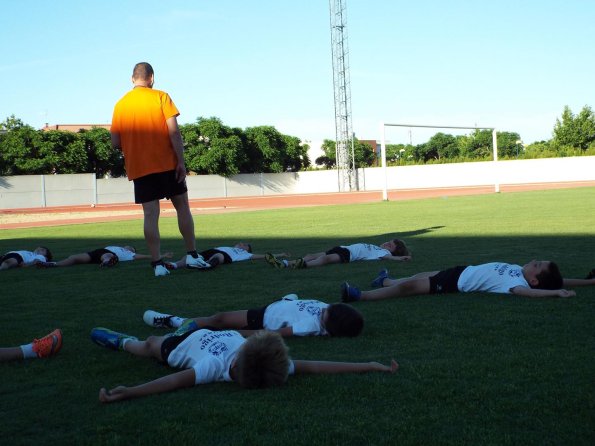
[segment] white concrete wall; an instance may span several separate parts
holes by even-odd
[[[571,157],[546,159],[428,165],[391,167],[386,169],[387,189],[405,189],[480,186],[500,184],[518,184],[583,181],[595,181],[595,157]],[[0,209],[10,209],[52,206],[122,203],[134,202],[133,184],[124,178],[95,180],[93,173],[73,175],[49,175],[0,177]],[[212,175],[187,177],[190,199],[289,194],[301,194],[338,192],[338,181],[337,172],[324,170],[274,174],[243,174],[228,178]],[[382,168],[358,169],[359,190],[365,191],[380,190],[384,188],[385,175]]]

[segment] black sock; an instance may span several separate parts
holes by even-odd
[[[187,254],[192,256],[193,258],[197,258],[198,256],[198,254],[196,250],[191,250],[193,251],[188,251]]]
[[[158,265],[163,265],[164,263],[162,258],[156,261],[151,261],[151,265],[153,268],[157,266]]]

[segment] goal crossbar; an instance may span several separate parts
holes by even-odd
[[[448,129],[471,130],[492,130],[493,152],[493,161],[495,164],[498,160],[497,149],[497,133],[495,127],[463,126],[435,125],[408,124],[400,123],[383,123],[381,125],[381,133],[382,137],[381,142],[381,156],[384,179],[383,198],[384,202],[388,200],[388,183],[386,159],[386,128],[389,127],[425,128]],[[500,186],[498,182],[494,183],[495,192],[500,192]]]

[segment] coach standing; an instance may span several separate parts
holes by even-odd
[[[142,62],[135,65],[132,77],[133,89],[119,100],[114,109],[111,128],[111,141],[113,147],[123,151],[128,179],[134,182],[135,202],[142,204],[144,215],[144,234],[152,260],[155,276],[169,275],[161,257],[160,234],[159,229],[160,199],[165,198],[170,199],[176,210],[179,229],[183,237],[187,252],[186,265],[190,268],[206,268],[210,267],[196,251],[193,216],[190,211],[185,177],[186,173],[183,151],[183,144],[177,121],[178,110],[167,93],[152,88],[154,83],[154,71],[149,63]]]

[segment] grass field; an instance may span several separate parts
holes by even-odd
[[[397,375],[379,374],[292,377],[282,389],[247,391],[234,384],[215,384],[108,405],[98,403],[98,388],[138,384],[168,374],[171,370],[153,361],[97,347],[88,339],[91,327],[104,326],[141,337],[161,332],[143,324],[142,313],[149,308],[188,316],[261,306],[289,292],[330,302],[339,300],[339,285],[344,279],[366,288],[381,267],[387,266],[393,276],[498,260],[522,264],[534,258],[556,260],[566,277],[583,277],[595,264],[595,188],[533,192],[198,216],[195,223],[200,249],[250,240],[256,253],[288,251],[296,256],[362,240],[378,244],[396,235],[405,239],[414,252],[413,262],[364,262],[306,270],[274,270],[263,262],[244,262],[204,272],[182,270],[162,278],[154,278],[146,261],[129,262],[104,271],[91,264],[56,270],[18,269],[0,273],[0,345],[20,345],[59,326],[65,334],[63,351],[54,358],[0,364],[0,427],[4,444],[53,444],[132,445],[138,444],[263,445],[415,445],[425,444],[522,445],[595,445],[595,288],[578,288],[576,299],[533,299],[504,295],[468,294],[428,296],[355,304],[367,319],[363,334],[357,339],[296,338],[287,340],[293,358],[389,362],[393,356],[402,365]],[[57,258],[112,244],[133,244],[146,253],[141,220],[20,230],[0,230],[0,251],[31,249],[41,244],[49,246]],[[163,249],[182,254],[182,245],[174,218],[161,220]]]

